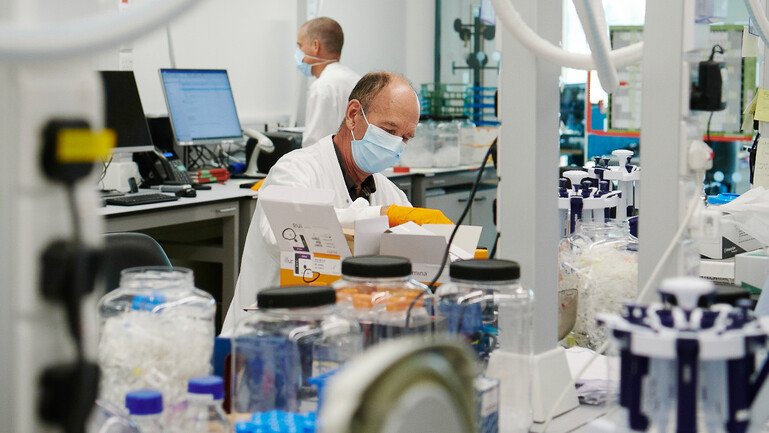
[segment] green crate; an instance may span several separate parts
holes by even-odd
[[[463,84],[443,83],[426,83],[421,85],[420,94],[421,114],[436,117],[455,117],[464,116],[468,114],[465,108],[468,102],[467,85]]]

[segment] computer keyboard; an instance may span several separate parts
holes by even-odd
[[[151,193],[147,194],[130,194],[119,197],[114,197],[105,199],[106,205],[129,206],[139,205],[179,200],[178,197],[171,195],[159,193]]]

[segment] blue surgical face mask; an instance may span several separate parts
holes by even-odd
[[[360,169],[368,173],[378,173],[397,164],[404,149],[404,144],[402,138],[388,133],[379,127],[369,122],[366,117],[365,112],[361,109],[364,118],[368,125],[367,129],[361,140],[356,140],[352,130],[353,139],[351,143],[353,160]]]
[[[297,47],[294,56],[296,64],[297,69],[304,75],[308,77],[312,76],[311,67],[313,66],[304,62],[303,59],[305,55],[301,49]]]
[[[296,64],[297,69],[304,75],[308,77],[312,77],[312,66],[335,62],[339,59],[324,59],[306,54],[297,46],[294,56]],[[310,64],[303,61],[304,57],[307,57],[312,59],[321,60],[318,62]]]

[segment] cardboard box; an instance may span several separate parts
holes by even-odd
[[[769,258],[763,248],[752,252],[741,253],[735,256],[735,284],[744,288],[754,294],[760,294],[769,276]]]
[[[440,269],[441,273],[437,283],[449,282],[448,266],[441,270],[440,267],[449,237],[454,227],[453,225],[431,225],[427,224],[420,227],[412,222],[394,228],[381,235],[380,254],[407,257],[412,263],[412,277],[416,280],[426,284],[431,282]],[[459,228],[450,253],[451,261],[459,259],[472,259],[480,237],[482,226],[463,226]]]
[[[276,239],[280,252],[280,282],[281,286],[292,285],[329,285],[341,277],[341,261],[351,253],[333,206],[333,190],[301,189],[273,185],[260,190],[259,199]]]
[[[723,214],[718,225],[718,231],[712,238],[698,241],[700,253],[703,257],[719,260],[733,257],[738,254],[755,250],[762,247],[759,241],[739,228],[735,224],[732,216],[728,214]]]

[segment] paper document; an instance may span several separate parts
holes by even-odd
[[[759,139],[756,153],[755,170],[754,172],[753,187],[763,186],[769,188],[769,138],[761,137]]]
[[[769,89],[759,88],[758,90],[756,107],[754,116],[755,120],[765,122],[769,122]]]

